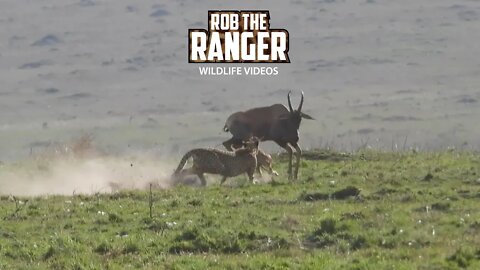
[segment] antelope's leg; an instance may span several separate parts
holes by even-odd
[[[220,184],[221,185],[226,181],[227,177],[225,176],[223,176],[223,177]]]
[[[294,179],[298,179],[298,174],[300,162],[301,157],[302,153],[302,151],[297,142],[294,146],[296,150],[296,163]]]
[[[287,143],[284,148],[286,149],[289,155],[289,163],[288,170],[289,180],[292,180],[292,164],[293,154],[293,150],[292,146],[288,143]]]

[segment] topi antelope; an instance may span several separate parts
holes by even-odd
[[[224,128],[224,132],[229,132],[234,136],[222,144],[229,150],[234,146],[241,145],[243,141],[247,140],[253,136],[260,138],[263,141],[274,141],[288,152],[289,156],[289,165],[288,169],[289,179],[297,179],[300,159],[302,152],[298,144],[299,138],[298,131],[302,118],[309,119],[314,118],[302,112],[302,108],[304,100],[304,94],[302,90],[301,101],[296,111],[292,108],[290,96],[292,91],[287,94],[289,110],[283,104],[276,104],[266,107],[255,108],[242,112],[237,112],[230,115],[226,121]],[[295,173],[292,178],[292,169],[293,147],[296,151],[296,160]]]

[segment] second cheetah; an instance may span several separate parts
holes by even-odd
[[[222,185],[228,177],[233,177],[245,173],[248,175],[249,180],[255,183],[254,177],[254,173],[257,167],[257,159],[258,139],[252,139],[244,143],[244,148],[240,148],[232,152],[215,149],[206,149],[200,148],[191,150],[184,155],[173,175],[173,180],[178,180],[187,175],[198,175],[202,185],[206,186],[206,180],[203,173],[218,174],[223,176],[221,183]],[[192,158],[193,164],[191,168],[183,169],[186,163],[189,158]]]
[[[279,175],[272,167],[272,160],[273,162],[271,155],[268,154],[263,151],[264,150],[258,149],[257,154],[257,172],[260,176],[261,178],[262,174],[262,169],[264,169],[272,175],[278,176]]]

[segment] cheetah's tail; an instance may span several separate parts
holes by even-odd
[[[182,170],[185,165],[187,161],[193,154],[193,150],[188,152],[182,157],[182,158],[179,164],[173,174],[173,176],[174,176],[178,175],[181,170]]]

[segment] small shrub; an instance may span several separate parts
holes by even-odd
[[[281,228],[282,228],[289,231],[296,231],[298,226],[300,224],[298,220],[292,217],[288,216],[281,221]]]
[[[132,242],[128,242],[125,246],[122,251],[123,254],[137,253],[141,250],[140,249],[137,244]]]
[[[207,235],[199,232],[198,228],[193,228],[187,230],[183,232],[175,238],[176,242],[171,247],[169,250],[170,253],[178,254],[184,252],[207,252],[213,250],[217,250],[217,246],[214,240]]]
[[[447,260],[456,264],[460,267],[465,268],[470,267],[468,266],[472,263],[471,262],[475,257],[474,253],[471,250],[467,249],[460,248],[452,255],[447,258]]]
[[[190,229],[183,232],[175,238],[175,240],[180,241],[191,241],[197,239],[199,233],[197,229],[195,227],[194,229]]]
[[[194,199],[188,202],[188,204],[192,206],[200,206],[202,205],[202,201],[199,199]]]
[[[230,237],[226,236],[228,237],[223,238],[219,244],[221,252],[226,253],[241,253],[244,249],[242,246],[238,237]]]
[[[337,231],[337,224],[336,220],[329,218],[321,221],[321,225],[319,229],[315,232],[316,235],[331,234],[335,234]]]
[[[180,204],[178,200],[175,199],[171,201],[170,206],[172,208],[178,207]]]
[[[354,236],[350,243],[353,250],[357,250],[359,249],[368,247],[369,245],[366,237],[362,235]]]
[[[159,232],[163,233],[168,227],[166,223],[162,222],[153,221],[148,225],[148,229],[156,233],[160,233]]]
[[[451,204],[448,202],[438,202],[433,204],[432,203],[431,208],[432,210],[443,211],[448,211],[450,208]]]
[[[94,250],[94,252],[98,253],[103,255],[108,253],[110,252],[112,248],[110,244],[106,242],[101,242]]]
[[[365,217],[365,215],[361,212],[353,212],[351,213],[343,213],[341,216],[341,220],[357,220],[364,219]]]
[[[428,173],[423,177],[423,181],[430,181],[434,178],[433,174],[429,173]]]
[[[43,257],[44,260],[47,260],[54,256],[56,252],[54,248],[51,245],[44,254]]]
[[[321,221],[320,228],[316,229],[307,239],[307,243],[305,244],[318,248],[324,248],[330,246],[335,245],[340,251],[345,252],[350,249],[357,250],[363,248],[369,247],[368,241],[366,237],[362,235],[356,235],[351,232],[346,224],[340,224],[336,219],[328,218]]]
[[[358,188],[351,186],[344,188],[336,191],[330,194],[324,193],[305,193],[305,192],[300,195],[300,200],[307,201],[328,200],[330,199],[335,200],[343,200],[347,199],[351,197],[354,197],[359,195],[361,191]]]
[[[123,219],[118,215],[114,213],[109,213],[108,216],[109,221],[113,223],[119,223],[123,221]]]
[[[321,223],[320,228],[319,228],[312,233],[307,239],[310,243],[314,246],[318,248],[323,248],[330,245],[334,244],[336,240],[335,234],[338,232],[337,223],[337,221],[333,219],[329,218],[322,220]]]

